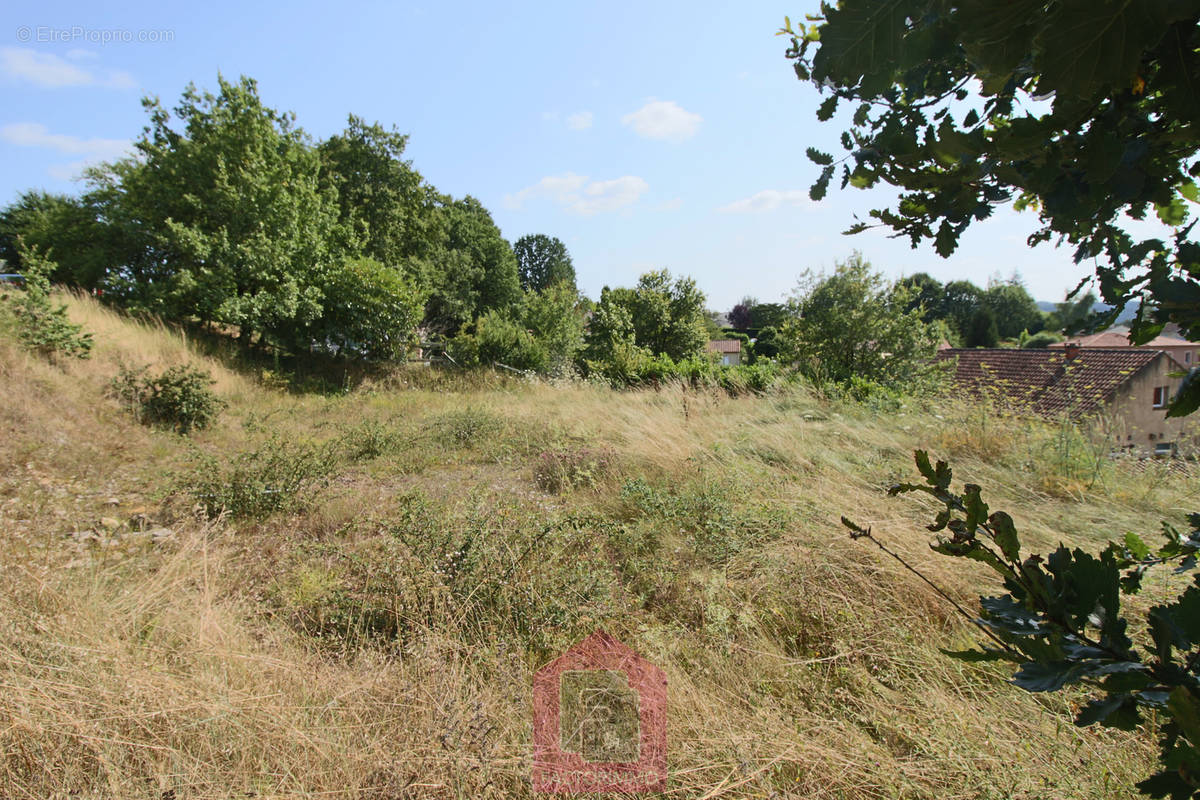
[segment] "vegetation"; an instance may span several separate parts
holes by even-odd
[[[214,382],[207,372],[189,365],[176,365],[153,377],[146,376],[147,368],[133,369],[123,366],[111,385],[112,393],[143,422],[164,426],[184,435],[209,427],[215,422],[223,406],[222,402],[210,389]]]
[[[1061,448],[1062,429],[977,407],[900,398],[888,413],[793,382],[752,397],[664,380],[657,389],[615,391],[594,382],[535,383],[502,374],[395,365],[342,393],[283,392],[169,327],[120,315],[91,298],[66,296],[70,319],[95,333],[92,359],[55,364],[25,356],[13,333],[0,333],[7,401],[0,409],[0,567],[6,579],[0,610],[7,656],[0,662],[0,795],[145,797],[457,794],[474,797],[533,797],[528,778],[529,688],[534,670],[596,628],[606,629],[667,671],[669,686],[670,791],[681,796],[928,797],[1137,797],[1134,784],[1155,769],[1154,719],[1137,731],[1059,724],[1090,698],[1076,688],[1034,695],[1010,684],[1003,665],[958,662],[939,652],[969,648],[974,629],[927,585],[889,558],[841,536],[835,510],[848,508],[911,564],[927,551],[926,505],[893,507],[878,489],[909,474],[910,451],[925,444],[952,455],[961,474],[996,487],[987,502],[1021,512],[1022,552],[1105,547],[1095,518],[1118,530],[1148,530],[1162,508],[1179,507],[1194,494],[1194,474],[1106,459],[1104,450]],[[121,364],[148,364],[150,376],[182,363],[210,373],[227,407],[212,425],[186,438],[138,423],[105,393]],[[989,568],[973,561],[938,559],[928,573],[960,606],[972,603]],[[1147,580],[1130,613],[1159,604],[1157,581]]]
[[[940,256],[952,254],[963,232],[1004,203],[1036,212],[1040,225],[1029,244],[1055,240],[1073,245],[1075,262],[1095,262],[1100,294],[1115,317],[1132,299],[1142,300],[1130,331],[1135,344],[1151,340],[1167,322],[1176,322],[1186,337],[1200,338],[1200,249],[1188,220],[1200,193],[1194,180],[1200,175],[1200,102],[1190,78],[1200,70],[1200,11],[1194,3],[1131,2],[1100,4],[1077,2],[945,3],[940,0],[898,0],[882,5],[864,0],[836,4],[824,3],[807,24],[784,24],[796,75],[828,95],[816,115],[828,121],[842,102],[854,107],[851,124],[840,138],[847,155],[835,163],[834,156],[809,147],[808,156],[822,168],[812,196],[822,197],[841,166],[840,185],[867,188],[883,182],[902,190],[896,207],[871,211],[875,223],[856,222],[850,233],[879,224],[917,244],[931,239]],[[1124,221],[1145,219],[1152,211],[1173,235],[1137,240],[1137,229]],[[1200,404],[1200,380],[1190,380],[1173,404],[1182,415]]]
[[[821,5],[821,15],[796,28],[785,22],[797,75],[831,94],[817,112],[828,121],[842,100],[860,103],[841,142],[847,154],[840,184],[865,188],[884,181],[904,191],[896,208],[871,211],[873,219],[914,243],[932,238],[940,255],[949,256],[966,228],[1002,203],[1037,210],[1042,227],[1030,239],[1030,246],[1055,238],[1075,245],[1075,260],[1095,259],[1100,295],[1113,306],[1111,320],[1134,298],[1141,301],[1130,331],[1133,343],[1146,342],[1173,321],[1190,340],[1200,336],[1200,246],[1192,238],[1189,203],[1200,202],[1194,178],[1200,175],[1200,105],[1190,79],[1200,62],[1200,10],[1193,4],[975,3],[954,6],[930,0],[901,0],[881,6],[861,1]],[[1021,558],[1015,524],[1006,512],[989,513],[978,485],[967,483],[961,495],[950,492],[950,467],[918,450],[917,463],[927,485],[897,484],[891,492],[925,491],[943,506],[929,530],[951,532],[934,550],[984,562],[1003,576],[1007,596],[981,598],[980,629],[998,646],[975,656],[1007,658],[1022,665],[1013,682],[1031,691],[1055,691],[1082,681],[1102,691],[1076,717],[1077,724],[1135,728],[1145,707],[1163,716],[1160,770],[1137,786],[1151,796],[1181,798],[1200,794],[1200,687],[1195,627],[1197,588],[1163,587],[1167,599],[1146,614],[1150,635],[1135,643],[1120,603],[1120,591],[1135,593],[1147,568],[1179,560],[1178,574],[1195,568],[1196,532],[1182,534],[1164,521],[1167,544],[1154,553],[1135,532],[1096,555],[1061,545],[1050,555]],[[1167,416],[1183,416],[1200,409],[1200,371],[1192,370],[1171,403]],[[1174,235],[1137,241],[1122,217],[1142,220],[1152,208]],[[823,168],[811,196],[822,197],[837,170],[832,156],[809,147],[808,157]],[[975,341],[994,338],[991,323],[976,311],[969,335]],[[843,519],[855,538],[872,538],[871,530]],[[1070,325],[1078,309],[1066,303],[1056,311]],[[860,221],[849,233],[872,227]]]
[[[983,649],[948,653],[965,661],[1008,661],[1020,665],[1012,682],[1031,692],[1052,692],[1074,684],[1086,685],[1093,696],[1080,706],[1074,722],[1081,727],[1096,724],[1132,731],[1143,725],[1145,713],[1163,714],[1168,720],[1160,729],[1162,769],[1137,787],[1152,797],[1186,798],[1196,795],[1200,753],[1200,702],[1195,695],[1200,657],[1200,575],[1187,590],[1148,610],[1144,635],[1138,633],[1120,598],[1139,593],[1149,571],[1172,567],[1175,574],[1194,572],[1200,547],[1200,514],[1190,514],[1184,531],[1163,523],[1164,545],[1154,550],[1132,531],[1103,550],[1099,556],[1060,543],[1050,556],[1023,555],[1014,519],[1005,511],[990,511],[977,484],[965,484],[962,493],[951,492],[952,471],[943,460],[932,466],[928,454],[917,450],[915,459],[925,484],[898,483],[888,490],[891,495],[918,492],[929,494],[942,506],[928,530],[942,533],[932,549],[941,554],[983,562],[1002,577],[1006,595],[980,598],[980,620],[962,610],[990,641]],[[874,539],[871,531],[842,517],[853,538]]]
[[[800,362],[802,370],[815,380],[848,383],[854,379],[885,384],[902,391],[919,385],[934,369],[932,361],[940,336],[936,327],[923,322],[918,309],[907,310],[905,291],[890,286],[856,253],[848,261],[838,264],[832,276],[805,274],[791,302],[792,314],[780,332],[786,359]]]
[[[55,271],[55,264],[38,252],[36,248],[28,249],[18,240],[18,250],[24,270],[24,289],[20,294],[9,298],[21,341],[26,347],[52,359],[60,355],[78,358],[88,358],[92,347],[92,334],[83,331],[83,327],[69,322],[65,305],[55,305],[51,299],[50,275]]]

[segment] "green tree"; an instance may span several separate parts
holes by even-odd
[[[945,293],[945,288],[941,282],[923,271],[902,279],[897,285],[906,289],[908,293],[907,310],[913,310],[920,309],[923,320],[927,321],[942,318]]]
[[[999,337],[1005,339],[1016,339],[1024,331],[1035,333],[1041,330],[1044,325],[1044,318],[1035,301],[1028,292],[1018,276],[1015,275],[1007,281],[992,281],[983,295],[982,304],[992,313],[997,326]]]
[[[1200,73],[1200,5],[1193,1],[1141,0],[1097,3],[1077,0],[1001,2],[994,0],[949,3],[944,0],[844,0],[835,6],[826,2],[808,24],[784,24],[796,75],[827,95],[816,116],[829,121],[841,102],[853,107],[852,123],[840,138],[847,155],[836,164],[833,155],[809,147],[808,156],[822,168],[811,194],[819,199],[840,170],[840,184],[864,188],[886,182],[902,191],[895,207],[871,211],[874,222],[917,243],[932,239],[939,255],[951,255],[966,228],[1005,203],[1036,212],[1041,225],[1029,244],[1053,240],[1073,245],[1076,262],[1095,262],[1100,294],[1116,314],[1135,297],[1142,300],[1130,334],[1135,344],[1151,340],[1167,322],[1175,322],[1188,339],[1200,339],[1200,251],[1189,216],[1200,197],[1200,97],[1193,78]],[[1139,239],[1127,218],[1142,219],[1152,213],[1173,230],[1171,236]],[[1192,379],[1173,403],[1171,414],[1185,414],[1200,404],[1200,379]],[[860,222],[849,229],[856,233],[872,225]]]
[[[981,306],[974,312],[963,334],[964,346],[974,348],[994,348],[998,345],[1000,336],[996,316],[989,306]]]
[[[93,172],[94,195],[144,251],[132,271],[149,306],[170,316],[237,326],[244,340],[257,333],[276,345],[302,346],[322,312],[322,285],[345,236],[339,234],[333,197],[319,188],[319,157],[290,115],[263,106],[254,80],[244,77],[234,84],[220,77],[217,95],[187,87],[174,113],[181,128],[172,127],[172,117],[156,98],[143,100],[151,121],[135,145],[139,156]]]
[[[403,356],[415,338],[415,331],[422,318],[424,303],[424,291],[401,271],[386,266],[370,258],[346,259],[329,272],[329,276],[323,287],[323,311],[318,324],[314,326],[313,335],[324,346],[334,348],[339,354],[376,359],[392,359]]]
[[[526,327],[540,343],[546,354],[545,370],[560,373],[568,370],[583,345],[584,315],[579,302],[578,294],[570,283],[563,281],[551,284],[540,292],[531,293],[526,299],[524,317]]]
[[[527,291],[541,291],[557,283],[567,283],[573,291],[576,286],[576,274],[567,248],[559,239],[540,234],[522,236],[513,244],[513,251],[517,262],[520,285]]]
[[[775,358],[779,355],[780,349],[779,330],[772,326],[767,326],[760,329],[758,335],[753,344],[753,351],[756,358],[767,358],[771,359]]]
[[[955,280],[945,284],[940,304],[936,312],[932,314],[932,319],[944,319],[960,337],[964,336],[973,317],[982,304],[984,291],[969,280]]]
[[[353,238],[346,246],[391,267],[405,267],[412,278],[424,278],[424,264],[445,246],[446,234],[443,217],[437,211],[439,196],[403,156],[409,137],[377,124],[367,125],[363,119],[350,114],[345,131],[322,142],[319,146],[321,186],[329,193],[336,196],[340,224]]]
[[[750,313],[750,325],[752,329],[760,330],[767,327],[780,328],[788,317],[788,309],[785,303],[756,303],[751,306]]]
[[[25,285],[24,291],[13,298],[14,310],[18,326],[18,336],[25,346],[52,360],[61,355],[83,359],[89,358],[92,346],[92,334],[83,331],[82,326],[70,323],[65,305],[52,303],[50,276],[57,270],[54,262],[34,248],[27,248],[19,237],[16,242],[17,253],[21,260]]]
[[[0,257],[6,261],[12,271],[22,272],[23,266],[18,240],[23,240],[26,247],[46,252],[53,248],[55,256],[55,271],[49,278],[54,282],[92,290],[100,286],[104,280],[111,255],[109,231],[98,219],[97,209],[81,198],[35,191],[24,193],[0,214]]]
[[[1093,314],[1093,310],[1098,300],[1095,294],[1090,291],[1073,299],[1069,296],[1055,305],[1055,310],[1049,314],[1046,320],[1045,327],[1051,330],[1072,333],[1078,331]]]
[[[694,279],[682,276],[674,279],[666,269],[643,274],[633,290],[614,290],[607,295],[612,301],[625,304],[629,311],[637,345],[656,355],[665,354],[676,361],[701,354],[708,340],[704,314],[705,296],[699,289]],[[602,293],[601,305],[605,299]]]
[[[523,296],[518,275],[516,258],[487,209],[475,198],[469,196],[459,201],[446,200],[440,212],[444,216],[447,233],[445,250],[435,256],[428,277],[431,291],[426,310],[426,324],[435,331],[451,334],[491,310],[499,311],[511,319],[519,319]]]
[[[890,285],[856,252],[829,275],[805,273],[790,303],[792,315],[780,333],[782,356],[799,363],[812,377],[845,383],[855,379],[883,383],[898,387],[911,386],[930,371],[938,340],[935,329],[921,320],[919,310],[906,308],[909,299],[904,290]]]

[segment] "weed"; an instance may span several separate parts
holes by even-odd
[[[548,450],[541,452],[537,459],[534,470],[534,481],[538,487],[547,492],[557,494],[573,489],[593,486],[612,470],[615,454],[610,450],[585,449]]]
[[[480,443],[500,432],[503,426],[500,418],[485,410],[472,407],[467,407],[441,414],[433,419],[431,428],[435,441],[444,446],[453,447],[470,447]]]
[[[227,465],[209,454],[202,454],[187,488],[212,518],[225,511],[236,517],[263,517],[276,512],[301,508],[311,500],[314,493],[328,483],[334,462],[332,448],[305,442],[292,442],[273,436],[257,448],[237,455]]]

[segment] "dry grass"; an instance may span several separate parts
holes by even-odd
[[[1044,491],[1047,476],[1075,477],[1080,466],[1044,456],[1057,432],[964,409],[905,409],[888,416],[794,392],[755,399],[665,389],[621,394],[588,385],[547,386],[496,379],[481,383],[404,370],[341,397],[283,395],[201,356],[185,339],[156,325],[133,323],[78,297],[71,314],[97,335],[94,360],[53,367],[0,340],[0,688],[0,797],[184,798],[219,797],[529,797],[532,672],[554,654],[601,625],[664,668],[669,677],[669,795],[679,797],[976,798],[1129,796],[1154,759],[1150,732],[1128,735],[1071,726],[1068,695],[1031,696],[1005,684],[1003,671],[952,661],[938,650],[967,646],[971,633],[925,585],[871,548],[847,541],[836,520],[844,513],[864,523],[966,603],[993,586],[985,573],[930,554],[918,502],[886,499],[881,487],[911,473],[910,450],[928,445],[1015,515],[1028,541],[1040,548],[1062,540],[1094,545],[1126,529],[1153,531],[1161,514],[1195,500],[1194,487],[1180,477],[1109,465],[1069,494]],[[217,455],[245,452],[270,437],[341,444],[333,480],[301,512],[254,520],[196,518],[185,493],[198,449]],[[189,440],[136,426],[103,392],[119,363],[162,365],[198,361],[212,371],[229,408],[218,426]],[[552,496],[538,489],[534,472],[540,452],[571,447],[611,453],[611,465],[591,483]],[[694,547],[700,534],[733,544],[717,559]],[[640,479],[661,508],[621,491]],[[175,534],[156,541],[131,529],[162,524]],[[85,544],[63,534],[95,527],[105,538]]]

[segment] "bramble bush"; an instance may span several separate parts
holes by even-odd
[[[224,402],[216,396],[210,387],[215,383],[209,373],[191,365],[177,365],[156,376],[147,376],[148,367],[133,369],[122,365],[117,376],[110,384],[110,391],[127,406],[141,422],[171,429],[183,435],[212,426],[224,407]]]
[[[1163,544],[1154,550],[1132,531],[1097,555],[1062,545],[1048,555],[1022,554],[1016,524],[1007,512],[990,510],[978,485],[966,483],[961,493],[951,491],[952,471],[945,461],[931,462],[925,451],[916,451],[915,461],[925,483],[899,483],[889,488],[889,496],[922,491],[943,506],[927,529],[940,534],[932,549],[941,554],[983,562],[1002,577],[1005,594],[980,597],[980,616],[970,614],[931,581],[874,537],[871,530],[842,517],[853,539],[868,539],[927,582],[978,628],[989,642],[980,649],[945,653],[967,661],[1005,660],[1018,665],[1012,683],[1031,692],[1055,691],[1078,684],[1093,692],[1076,716],[1075,723],[1135,730],[1148,712],[1160,719],[1161,770],[1136,786],[1151,797],[1189,798],[1200,792],[1200,574],[1194,574],[1200,549],[1200,513],[1191,513],[1183,530],[1163,521]],[[1176,577],[1191,574],[1190,582],[1170,600],[1150,608],[1143,627],[1135,628],[1121,603],[1122,595],[1137,594],[1148,571],[1168,567]]]
[[[276,512],[293,510],[305,506],[312,496],[329,482],[335,460],[335,446],[322,446],[307,442],[291,442],[274,435],[255,449],[241,453],[228,462],[203,453],[185,490],[199,502],[211,518],[225,512],[237,517],[260,518]]]

